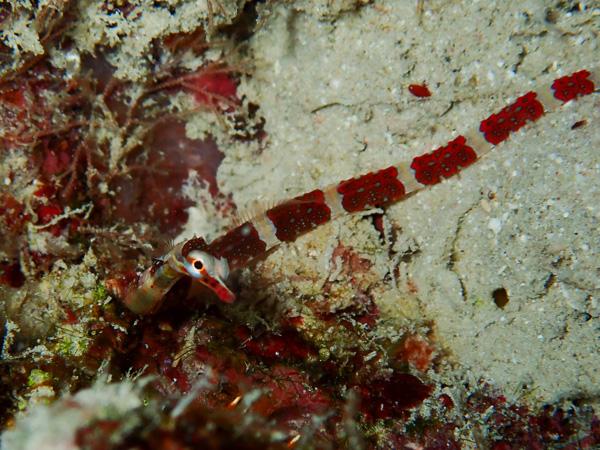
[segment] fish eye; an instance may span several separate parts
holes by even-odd
[[[194,261],[193,266],[195,269],[199,271],[203,269],[204,268],[204,264],[199,260],[195,260],[197,261]]]

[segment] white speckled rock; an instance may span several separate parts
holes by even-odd
[[[595,389],[598,383],[598,318],[600,243],[598,200],[600,152],[598,96],[592,95],[549,114],[508,140],[458,177],[417,193],[387,209],[386,218],[401,232],[397,246],[414,254],[405,261],[388,257],[388,246],[366,238],[365,231],[353,232],[361,218],[348,218],[277,250],[248,274],[254,282],[267,279],[286,292],[293,283],[290,273],[308,274],[314,266],[333,271],[326,257],[339,242],[371,257],[384,273],[397,265],[400,278],[382,284],[380,307],[390,322],[401,324],[408,317],[417,320],[435,319],[438,336],[459,365],[448,377],[458,379],[464,373],[503,389],[510,399],[529,393],[535,401],[550,401]],[[599,63],[600,9],[592,7],[573,12],[554,10],[541,0],[498,2],[426,2],[421,18],[416,16],[416,2],[381,1],[331,19],[292,10],[289,5],[279,6],[250,44],[257,65],[240,90],[259,104],[266,121],[267,143],[259,155],[251,144],[224,148],[226,158],[220,169],[220,186],[243,210],[254,203],[286,198],[411,158],[444,144],[457,133],[473,126],[529,89],[532,82],[543,82]],[[410,83],[427,84],[434,95],[420,100],[406,91]],[[296,286],[299,292],[319,292],[322,279],[306,277]],[[502,286],[508,291],[510,303],[502,310],[495,305],[491,293]],[[573,131],[570,126],[585,119],[588,124]],[[309,246],[322,256],[309,258]]]

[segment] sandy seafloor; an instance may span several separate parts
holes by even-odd
[[[458,415],[465,387],[492,386],[511,402],[522,398],[538,405],[575,401],[595,407],[597,412],[600,334],[600,98],[595,93],[548,114],[515,135],[458,176],[418,192],[382,210],[387,239],[383,242],[368,213],[340,218],[275,251],[240,273],[241,299],[231,307],[230,316],[260,318],[261,299],[285,299],[284,303],[269,305],[275,310],[305,312],[306,302],[323,302],[322,285],[332,281],[339,289],[333,311],[351,304],[354,290],[344,291],[348,276],[332,265],[334,249],[341,245],[374,263],[367,278],[381,315],[377,333],[392,339],[413,328],[432,324],[445,360],[426,375],[441,384],[457,405]],[[416,0],[362,4],[354,1],[274,3],[257,32],[250,38],[247,49],[252,59],[251,76],[243,77],[237,92],[258,105],[265,120],[265,141],[232,144],[225,133],[216,139],[225,157],[218,171],[219,188],[242,210],[251,210],[418,156],[442,145],[514,100],[517,96],[557,78],[600,63],[600,2],[594,1],[557,6],[541,0],[465,1],[425,0],[419,12]],[[215,237],[227,224],[211,219],[212,206],[202,202],[191,210],[185,233]],[[407,91],[408,84],[427,84],[433,96],[420,100]],[[500,287],[508,291],[509,303],[502,309],[496,306],[491,293]],[[199,137],[207,125],[188,123],[188,136]],[[205,192],[188,195],[206,199]],[[581,120],[586,125],[572,129]]]
[[[378,245],[378,233],[361,217],[344,218],[279,249],[255,269],[282,290],[291,289],[293,282],[281,275],[313,270],[327,279],[331,252],[340,240],[372,258],[384,274],[396,267],[399,275],[380,289],[379,306],[393,325],[417,317],[435,320],[437,335],[452,357],[451,378],[471,378],[501,388],[509,400],[525,396],[542,403],[598,395],[600,303],[600,134],[600,101],[595,94],[546,116],[509,139],[457,177],[419,192],[385,209],[385,224],[399,230],[392,257],[387,257],[392,244]],[[600,63],[600,4],[587,2],[585,11],[557,15],[549,24],[547,1],[528,1],[476,2],[425,1],[419,18],[414,1],[379,1],[352,12],[340,13],[305,3],[279,8],[250,42],[257,63],[242,90],[260,104],[269,141],[258,157],[249,148],[223,148],[226,155],[218,173],[220,186],[241,208],[293,196],[405,160],[441,146],[535,86]],[[418,100],[407,91],[408,84],[428,84],[433,96]],[[502,310],[495,305],[491,293],[498,288],[506,288],[510,302]],[[587,119],[587,126],[572,131],[571,125]]]

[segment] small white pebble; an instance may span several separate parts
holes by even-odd
[[[364,361],[366,362],[370,360],[376,356],[377,354],[377,352],[375,351],[373,351],[364,357]]]
[[[491,209],[489,202],[484,199],[481,202],[482,209],[487,213],[488,213],[492,210]]]
[[[488,223],[488,228],[493,231],[496,235],[501,231],[503,226],[502,221],[501,219],[497,218],[492,218]]]

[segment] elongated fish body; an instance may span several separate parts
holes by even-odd
[[[600,73],[583,70],[555,80],[552,84],[524,94],[498,112],[481,121],[478,127],[468,130],[443,146],[406,162],[344,181],[323,190],[318,189],[285,201],[246,221],[208,244],[200,237],[180,243],[145,271],[131,288],[124,302],[131,310],[139,314],[148,314],[157,310],[164,296],[177,280],[184,276],[191,276],[209,287],[225,302],[231,302],[236,297],[224,284],[229,272],[242,267],[282,242],[288,242],[326,222],[343,215],[372,208],[399,199],[412,192],[450,177],[471,164],[530,122],[536,121],[547,112],[556,109],[570,101],[594,92],[600,80]]]
[[[201,277],[203,283],[209,286],[223,301],[231,302],[236,298],[221,280],[226,280],[229,275],[229,271],[226,260],[220,259],[213,261],[210,256],[206,256],[202,251],[207,249],[205,241],[199,237],[176,245],[166,254],[162,257],[154,260],[153,264],[143,272],[134,283],[130,286],[129,291],[124,300],[125,305],[134,312],[140,314],[150,314],[156,311],[160,306],[162,299],[173,286],[178,281],[184,276]]]

